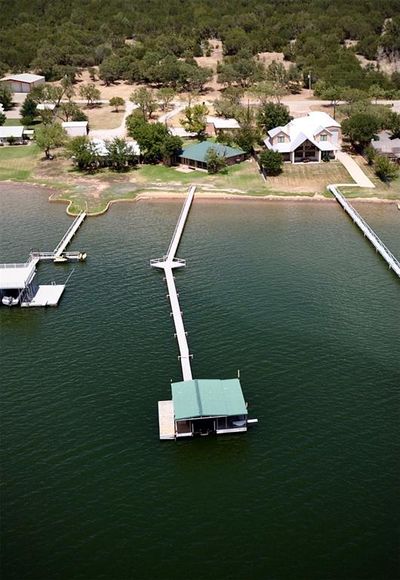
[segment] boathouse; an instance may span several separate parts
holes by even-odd
[[[239,379],[199,379],[176,382],[171,384],[172,401],[159,401],[160,439],[173,439],[200,435],[237,433],[247,431],[247,419],[248,413]]]

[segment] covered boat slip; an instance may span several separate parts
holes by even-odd
[[[57,306],[63,292],[65,288],[65,284],[59,285],[54,284],[46,285],[36,285],[34,281],[36,273],[36,267],[40,259],[32,256],[27,263],[0,264],[0,291],[1,303],[6,306],[20,306],[24,307],[43,306]]]
[[[187,437],[192,437],[196,435],[207,435],[211,433],[220,434],[243,432],[247,431],[247,408],[243,395],[239,379],[199,379],[172,383],[171,387],[172,393],[172,401],[159,401],[159,417],[160,439],[169,439]]]

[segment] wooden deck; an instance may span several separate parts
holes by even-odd
[[[167,401],[158,401],[159,432],[159,436],[160,440],[170,440],[175,439],[174,414],[173,403],[172,399]]]

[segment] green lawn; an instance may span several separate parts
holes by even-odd
[[[20,126],[20,120],[18,119],[11,118],[7,118],[4,124],[4,126]]]
[[[23,181],[29,179],[30,176],[41,154],[40,149],[34,144],[30,145],[24,145],[6,146],[0,147],[0,180],[10,180]]]
[[[400,174],[396,179],[389,183],[384,183],[376,176],[372,167],[368,165],[362,157],[359,156],[354,158],[359,165],[375,186],[375,189],[365,188],[341,188],[341,192],[350,198],[363,197],[367,198],[370,197],[375,197],[389,199],[400,200]]]

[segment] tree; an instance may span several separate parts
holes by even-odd
[[[400,114],[393,112],[391,112],[388,119],[387,127],[391,132],[391,138],[393,139],[400,138]]]
[[[164,87],[159,90],[157,94],[158,99],[161,103],[161,107],[163,111],[166,111],[173,100],[175,96],[175,92],[172,88]]]
[[[152,113],[153,114],[157,107],[157,103],[152,92],[144,87],[140,87],[131,94],[130,99],[133,103],[137,104],[143,116],[146,120],[152,117]]]
[[[58,107],[64,95],[65,91],[64,87],[61,85],[45,85],[45,89],[43,97],[43,100],[50,102],[54,104]]]
[[[47,159],[52,159],[50,152],[51,149],[62,146],[66,140],[66,135],[65,131],[59,123],[52,123],[54,124],[45,125],[38,127],[35,131],[35,139],[37,144],[44,152]]]
[[[276,98],[278,103],[280,102],[280,98],[288,91],[289,77],[287,72],[284,66],[281,62],[274,61],[266,68],[266,79],[272,83],[273,90],[273,94]],[[292,75],[295,77],[294,70]]]
[[[368,113],[356,113],[349,118],[343,121],[342,126],[343,133],[349,137],[354,146],[358,146],[362,149],[369,144],[381,127],[379,121],[375,116]]]
[[[75,89],[73,84],[73,80],[69,75],[65,75],[61,80],[60,83],[64,91],[64,95],[70,102],[75,94]]]
[[[131,148],[125,139],[119,138],[114,138],[111,142],[107,143],[108,161],[113,169],[117,171],[125,171],[134,158],[137,160],[133,154]]]
[[[95,67],[89,67],[88,70],[89,75],[92,82],[95,82],[97,79],[97,72]]]
[[[167,135],[164,140],[161,147],[161,153],[164,165],[170,166],[174,163],[177,157],[181,154],[182,150],[183,142],[181,138],[177,136]]]
[[[333,118],[336,119],[336,108],[341,97],[341,90],[337,87],[328,87],[323,93],[323,98],[326,99],[330,100],[330,103],[333,108]]]
[[[88,120],[87,116],[80,108],[77,104],[71,101],[66,102],[61,104],[58,110],[58,114],[65,122],[72,121],[83,121]]]
[[[399,166],[394,163],[386,157],[381,155],[376,155],[375,160],[374,167],[375,173],[381,180],[385,182],[389,182],[397,177],[400,169]]]
[[[74,138],[69,141],[66,147],[66,153],[68,157],[70,157],[79,170],[92,170],[97,164],[98,158],[96,150],[94,145],[88,138],[87,136],[80,136]]]
[[[236,144],[247,153],[252,153],[254,150],[254,145],[258,143],[261,137],[258,129],[249,124],[242,124],[240,129],[236,131],[233,136]]]
[[[196,133],[198,138],[203,138],[205,133],[206,125],[206,117],[208,113],[208,109],[205,105],[201,104],[196,104],[191,107],[189,105],[184,111],[185,118],[181,121],[181,125],[185,128],[186,131]]]
[[[258,111],[257,116],[257,121],[258,125],[262,128],[265,133],[272,129],[279,126],[284,126],[292,120],[292,117],[290,116],[288,107],[282,104],[269,101],[262,105]]]
[[[210,147],[206,155],[205,160],[207,164],[207,169],[209,174],[215,174],[223,170],[227,166],[226,160],[224,156],[219,154],[214,147]]]
[[[22,117],[21,121],[23,125],[32,125],[37,115],[37,104],[30,95],[27,95],[21,108],[20,112]]]
[[[364,151],[365,157],[366,155],[367,161],[369,166],[372,166],[377,154],[376,151],[372,145],[368,145],[365,149]]]
[[[282,155],[278,152],[270,150],[266,150],[260,154],[259,158],[261,167],[264,172],[268,175],[272,175],[272,176],[280,174],[282,170],[283,160]]]
[[[111,105],[114,109],[114,112],[118,112],[118,111],[120,107],[124,107],[125,103],[124,99],[122,97],[114,96],[116,97],[112,97],[109,101],[110,107]]]
[[[99,67],[99,78],[104,81],[107,86],[116,82],[121,76],[121,62],[119,58],[113,55],[111,55],[102,62]]]
[[[0,126],[4,125],[4,124],[6,120],[6,116],[1,110],[0,113]]]
[[[0,102],[3,106],[4,110],[8,110],[12,108],[13,102],[12,93],[8,86],[6,85],[0,85]]]
[[[142,112],[138,109],[135,109],[126,119],[126,124],[128,135],[135,139],[137,135],[141,130],[143,126],[147,124],[147,120],[143,116]]]
[[[101,96],[100,90],[96,87],[94,83],[90,83],[81,86],[79,92],[80,96],[81,96],[87,100],[87,107],[93,107],[96,101],[100,100]]]
[[[145,163],[159,163],[167,153],[164,147],[164,143],[170,136],[167,127],[162,123],[150,123],[142,118],[141,123],[137,115],[130,115],[131,119],[127,122],[128,132],[137,142],[140,148],[142,157]]]

